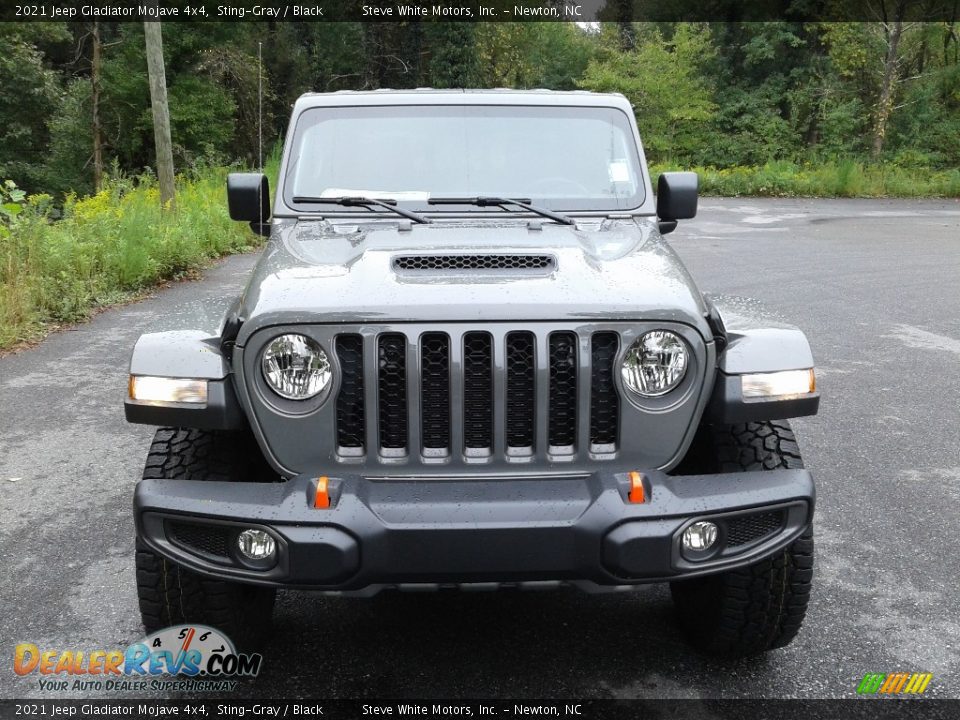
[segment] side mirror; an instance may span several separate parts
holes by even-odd
[[[677,220],[693,218],[697,212],[698,180],[697,174],[693,172],[668,172],[660,175],[658,182],[657,197],[657,213],[661,221],[661,232],[669,232],[676,228]]]
[[[230,173],[227,180],[228,192],[228,204],[230,217],[234,220],[249,222],[253,231],[263,235],[269,235],[269,225],[268,221],[271,215],[268,177],[259,173]]]

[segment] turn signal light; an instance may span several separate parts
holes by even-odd
[[[638,504],[646,502],[646,495],[644,483],[644,476],[640,473],[636,471],[629,472],[630,488],[628,495],[629,502]]]
[[[171,378],[163,377],[131,375],[129,379],[128,392],[130,399],[141,403],[159,405],[179,403],[200,404],[206,404],[208,384],[206,379]]]
[[[315,491],[314,507],[317,509],[328,509],[330,506],[330,498],[328,490],[328,476],[322,476],[317,479],[316,492]]]
[[[787,400],[796,398],[816,392],[816,382],[814,370],[812,369],[797,370],[768,373],[748,374],[741,376],[742,394],[745,401],[760,400]]]

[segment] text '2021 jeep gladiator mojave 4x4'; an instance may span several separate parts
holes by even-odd
[[[703,651],[734,657],[786,645],[800,629],[812,578],[814,486],[785,418],[814,414],[818,406],[810,347],[799,329],[734,324],[700,292],[662,235],[696,213],[697,179],[693,173],[664,173],[655,198],[631,106],[620,94],[424,90],[306,94],[294,105],[273,206],[262,174],[234,174],[227,180],[230,214],[270,238],[245,289],[226,314],[200,327],[143,335],[131,356],[127,420],[159,426],[135,495],[137,585],[146,629],[186,622],[207,623],[244,642],[253,642],[269,620],[277,587],[369,595],[385,588],[416,589],[576,586],[593,591],[669,581],[682,629]]]

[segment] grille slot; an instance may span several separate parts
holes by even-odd
[[[591,449],[596,452],[611,452],[616,448],[619,430],[619,399],[615,383],[615,361],[619,345],[618,335],[613,332],[597,332],[591,338],[591,423],[590,427]]]
[[[421,337],[421,399],[422,441],[425,454],[445,456],[450,447],[450,385],[449,362],[449,337],[443,333],[427,333]]]
[[[533,452],[535,425],[535,346],[533,333],[527,332],[512,332],[506,335],[506,422],[507,446],[512,452],[523,451],[529,454]]]
[[[230,532],[228,528],[220,526],[167,521],[166,525],[167,533],[172,541],[190,550],[204,554],[222,558],[229,558],[229,542]]]
[[[555,268],[556,261],[553,255],[505,254],[448,254],[446,255],[415,255],[399,256],[394,259],[394,267],[399,270],[414,271],[512,270],[551,270]]]
[[[407,405],[406,368],[406,337],[398,333],[391,333],[380,336],[378,347],[378,369],[379,431],[381,450],[390,455],[404,455],[407,447],[408,430],[407,425],[408,412]]]
[[[339,335],[336,340],[336,350],[341,372],[341,384],[337,399],[336,420],[337,444],[341,451],[347,450],[347,454],[362,454],[364,450],[365,420],[363,356],[363,340],[360,334]]]
[[[464,443],[468,455],[487,454],[492,450],[493,365],[491,336],[484,332],[471,332],[464,335],[463,361],[464,387]]]
[[[575,443],[577,419],[577,336],[571,332],[553,332],[549,338],[549,368],[550,372],[549,395],[548,441],[552,450],[573,451]]]
[[[727,522],[727,538],[726,543],[728,547],[735,547],[750,543],[767,536],[779,530],[784,525],[784,511],[776,511],[736,517]]]

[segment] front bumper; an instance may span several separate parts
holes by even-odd
[[[792,542],[813,518],[815,491],[811,475],[802,469],[674,477],[655,471],[646,472],[647,502],[630,504],[628,474],[599,471],[587,476],[538,478],[485,478],[454,480],[372,479],[348,475],[329,479],[331,506],[326,510],[313,508],[317,480],[304,476],[273,484],[156,480],[144,480],[137,484],[134,503],[138,534],[155,552],[179,564],[208,575],[263,585],[369,593],[386,586],[427,588],[447,586],[482,587],[489,584],[568,583],[594,588],[673,580],[722,571],[771,556]],[[236,534],[251,526],[269,531],[277,542],[276,558],[262,565],[242,559],[236,549]],[[680,536],[689,523],[709,518],[720,526],[719,541],[712,550],[695,557],[681,549]]]

